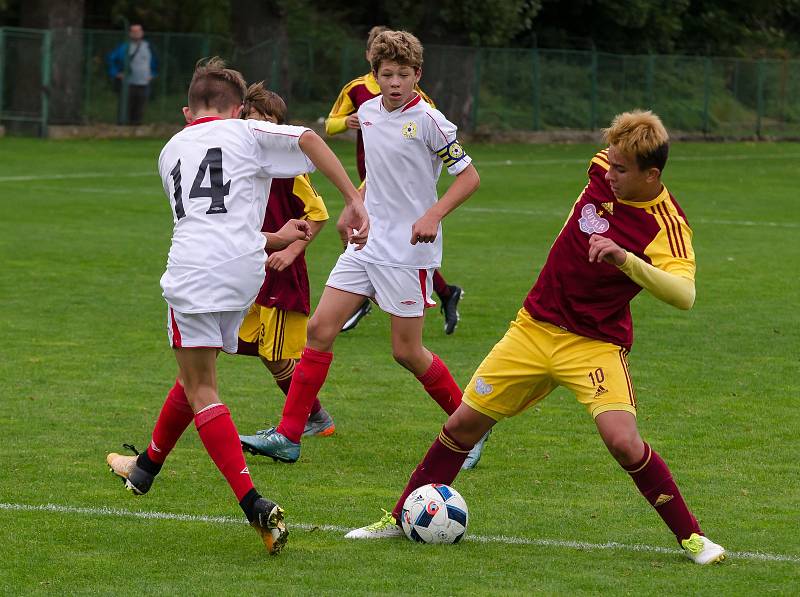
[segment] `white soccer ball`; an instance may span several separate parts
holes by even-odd
[[[429,484],[418,488],[406,498],[401,515],[401,525],[407,537],[412,540],[428,544],[435,544],[444,543],[449,544],[458,543],[463,537],[466,531],[468,520],[468,510],[465,500],[455,489],[443,484]]]

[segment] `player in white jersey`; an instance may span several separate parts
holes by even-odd
[[[422,47],[416,37],[404,31],[385,31],[378,36],[371,47],[372,67],[382,95],[363,104],[358,113],[365,146],[367,171],[365,190],[371,228],[370,240],[362,251],[348,250],[341,255],[328,280],[319,303],[308,325],[308,342],[293,377],[280,425],[251,438],[247,449],[289,463],[299,459],[300,440],[312,403],[325,379],[333,356],[332,347],[343,323],[367,296],[391,316],[392,352],[396,361],[414,374],[434,400],[449,414],[460,404],[462,393],[443,361],[423,346],[422,337],[425,307],[431,306],[432,273],[441,263],[441,220],[478,189],[479,175],[456,139],[456,127],[413,90],[421,75]],[[438,201],[436,183],[443,163],[456,180]]]
[[[233,490],[242,509],[272,555],[280,551],[288,535],[280,506],[258,494],[252,482],[231,416],[217,394],[216,359],[220,350],[235,353],[239,326],[263,281],[267,247],[280,249],[297,240],[309,240],[309,224],[295,219],[275,233],[266,235],[261,232],[271,177],[294,177],[317,167],[343,194],[352,231],[351,242],[363,247],[368,231],[368,218],[361,198],[337,158],[317,135],[308,129],[239,119],[246,88],[241,73],[227,68],[219,58],[198,64],[189,88],[189,106],[183,109],[188,125],[168,142],[159,156],[159,169],[173,212],[174,232],[166,270],[161,282],[168,309],[168,336],[178,364],[178,379],[164,403],[146,452],[131,457],[110,453],[106,460],[114,473],[125,480],[126,488],[139,495],[147,493],[171,449],[193,420],[205,448]]]

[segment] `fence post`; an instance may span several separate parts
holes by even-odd
[[[170,44],[171,34],[167,32],[164,37],[164,46],[161,51],[162,59],[158,62],[160,69],[159,75],[161,92],[160,109],[160,115],[163,119],[166,108],[167,84],[167,76],[170,53]],[[202,48],[202,56],[208,56],[208,41],[206,37],[206,42]]]
[[[46,138],[48,134],[49,108],[49,102],[51,78],[52,33],[49,29],[44,31],[42,47],[41,73],[42,95],[41,127],[40,136]]]
[[[591,74],[590,119],[589,128],[593,131],[596,127],[597,123],[598,79],[597,81],[598,57],[596,49],[593,44],[591,55]]]
[[[89,119],[88,116],[90,111],[89,106],[91,99],[92,67],[93,63],[92,56],[94,36],[93,32],[90,30],[84,30],[87,37],[86,42],[86,46],[84,54],[85,72],[85,83],[83,109],[83,119],[84,123],[88,123]]]
[[[645,80],[645,85],[646,101],[649,109],[654,109],[654,104],[655,100],[654,95],[654,82],[655,60],[655,55],[651,53],[648,55]]]
[[[709,133],[709,112],[711,88],[711,60],[707,55],[704,59],[704,95],[703,118],[703,130],[705,136]]]
[[[533,129],[536,131],[541,130],[541,98],[539,52],[538,48],[532,48],[533,76]]]
[[[480,47],[476,48],[474,71],[473,94],[471,117],[472,130],[475,131],[477,129],[478,119],[479,97],[480,89],[481,67],[482,50]]]
[[[763,89],[764,85],[764,59],[760,59],[758,63],[757,72],[757,108],[756,131],[757,138],[761,138],[762,134],[762,118],[764,107]]]
[[[2,116],[3,108],[4,84],[5,58],[4,28],[0,26],[0,116]]]

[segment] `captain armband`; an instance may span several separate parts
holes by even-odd
[[[462,160],[467,155],[463,148],[457,140],[454,140],[435,152],[442,160],[444,166],[449,168],[451,166]]]

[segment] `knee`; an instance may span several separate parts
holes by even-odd
[[[328,322],[320,320],[320,318],[312,316],[307,325],[307,343],[312,346],[322,348],[326,350],[332,345],[339,331],[336,327]]]
[[[627,466],[637,462],[642,458],[643,444],[642,439],[636,434],[614,434],[609,437],[604,438],[607,448],[613,457],[622,465]]]
[[[396,362],[419,377],[425,373],[426,367],[424,350],[419,349],[415,347],[401,346],[393,346],[393,357]]]

